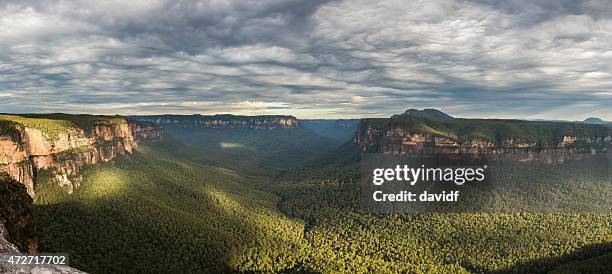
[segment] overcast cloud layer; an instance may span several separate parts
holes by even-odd
[[[612,120],[612,1],[513,0],[485,1],[438,0],[418,1],[314,1],[310,0],[288,1],[179,1],[175,0],[57,1],[0,0],[0,112],[60,112],[110,114],[189,113],[292,114],[302,118],[383,117],[411,108],[435,107],[457,116],[565,119],[572,120],[594,116]]]

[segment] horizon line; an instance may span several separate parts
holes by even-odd
[[[217,116],[226,115],[248,117],[277,116],[282,117],[292,117],[298,120],[350,120],[373,119],[381,119],[390,118],[394,115],[401,114],[401,113],[394,114],[387,116],[376,117],[376,116],[344,118],[332,118],[328,117],[324,118],[301,118],[295,115],[289,114],[246,114],[224,113],[204,114],[206,113],[193,113],[189,114],[185,113],[141,114],[117,114],[119,113],[111,114],[89,113],[51,112],[28,112],[20,113],[0,112],[0,115],[15,115],[19,116],[24,115],[49,115],[53,114],[76,115],[107,116],[118,116],[122,117],[139,116]],[[474,119],[497,120],[513,120],[532,121],[536,122],[540,121],[545,122],[583,122],[590,118],[598,119],[604,122],[612,123],[612,121],[608,121],[602,118],[590,116],[581,120],[572,120],[537,118],[533,119],[505,117],[486,117],[488,118],[480,117],[456,117],[436,108],[425,108],[416,110],[434,109],[442,112],[456,119]]]

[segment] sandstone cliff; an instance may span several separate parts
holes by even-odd
[[[164,125],[198,127],[213,128],[237,128],[260,129],[289,128],[294,128],[298,126],[298,121],[294,116],[272,115],[250,116],[240,116],[225,114],[221,115],[206,116],[202,115],[165,115],[143,116],[132,116],[129,118],[141,121],[147,121],[162,125]]]
[[[355,133],[353,141],[359,146],[362,152],[373,152],[377,153],[414,155],[433,154],[457,154],[470,155],[474,157],[484,156],[491,157],[504,157],[508,155],[522,159],[527,159],[547,155],[554,158],[559,151],[570,152],[589,152],[593,153],[606,152],[612,143],[612,129],[599,125],[589,125],[573,123],[540,122],[509,120],[461,119],[455,118],[443,119],[431,119],[425,118],[421,115],[413,115],[414,112],[394,116],[388,119],[362,119]]]
[[[36,179],[39,173],[45,171],[62,187],[71,192],[82,183],[81,170],[85,166],[109,161],[120,155],[130,154],[139,140],[161,138],[162,132],[160,128],[151,124],[131,121],[118,117],[54,115],[44,116],[38,115],[26,116],[0,115],[0,172],[4,171],[17,181],[25,185],[27,191],[30,195],[34,194]]]

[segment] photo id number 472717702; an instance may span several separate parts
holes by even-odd
[[[35,255],[10,255],[5,257],[5,262],[12,265],[59,265],[68,266],[69,258],[68,254],[37,254]]]

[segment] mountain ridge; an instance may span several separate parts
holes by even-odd
[[[427,151],[469,152],[474,153],[485,150],[490,151],[512,149],[574,148],[583,150],[594,149],[606,151],[612,140],[612,128],[602,125],[597,125],[575,122],[554,122],[532,121],[512,119],[480,119],[448,118],[446,114],[437,110],[425,110],[421,111],[410,109],[405,113],[386,118],[370,118],[362,119],[354,137],[354,143],[359,144],[363,152],[377,152],[406,154]]]
[[[168,114],[164,115],[147,115],[127,116],[131,119],[138,121],[146,121],[155,123],[161,125],[172,125],[187,126],[209,128],[238,128],[261,129],[286,128],[294,128],[298,127],[298,121],[296,117],[289,115],[269,115],[247,116],[227,114],[205,115],[196,114],[192,115],[175,115]]]

